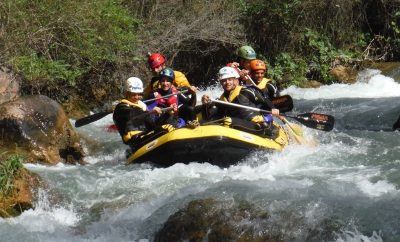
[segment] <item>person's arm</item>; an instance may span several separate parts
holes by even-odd
[[[180,89],[180,93],[178,94],[179,102],[180,103],[193,107],[196,105],[197,98],[196,94],[196,90],[195,87],[188,88],[186,87]],[[187,90],[190,92],[186,92],[185,92]],[[184,93],[181,92],[184,92]]]
[[[211,102],[211,98],[206,94],[202,96],[201,100],[202,104],[202,107],[201,111],[203,119],[208,120],[214,119],[220,116],[219,113],[220,109],[213,103]]]

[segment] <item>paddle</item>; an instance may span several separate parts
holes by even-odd
[[[397,120],[393,125],[392,130],[394,131],[398,129],[400,130],[400,114]]]
[[[109,110],[105,111],[93,114],[80,119],[76,120],[75,125],[76,128],[89,124],[98,120],[104,117],[113,112],[113,110]],[[146,103],[158,100],[164,98],[179,94],[188,92],[190,90],[183,90],[185,91],[180,91],[176,93],[169,94],[161,97],[150,99],[145,100],[142,102]]]
[[[289,127],[289,132],[291,132],[292,136],[293,136],[297,143],[302,144],[306,144],[307,142],[302,138],[302,134],[299,134],[299,130],[296,130],[293,126],[293,124],[288,121],[287,120],[287,119],[283,117],[281,120]]]
[[[301,123],[307,127],[324,131],[330,131],[333,129],[334,123],[334,117],[330,115],[323,114],[317,113],[303,113],[305,114],[300,114],[296,116],[291,116],[282,114],[281,116],[292,118],[296,120]],[[257,111],[263,113],[271,113],[271,111],[269,111],[253,107],[250,107],[234,103],[225,102],[225,101],[216,100],[212,100],[212,103],[213,102],[225,105]]]
[[[334,117],[330,115],[317,113],[304,113],[296,116],[282,115],[283,116],[295,119],[296,120],[301,123],[307,127],[319,130],[326,131],[330,131],[333,129],[334,125]]]
[[[292,110],[293,108],[293,101],[291,96],[287,95],[282,95],[284,96],[277,97],[272,99],[271,101],[276,109],[279,109],[280,113],[288,112]]]

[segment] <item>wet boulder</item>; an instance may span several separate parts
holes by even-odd
[[[38,95],[34,96],[25,96],[13,101],[0,104],[0,144],[13,152],[24,156],[26,161],[31,162],[39,162],[51,164],[55,164],[59,162],[76,163],[82,163],[83,151],[81,145],[79,136],[72,127],[62,107],[55,101],[43,95]]]
[[[341,83],[352,84],[356,82],[358,71],[350,67],[347,67],[342,65],[338,65],[336,66],[330,70],[330,74],[339,82]]]
[[[23,211],[34,208],[34,203],[38,198],[38,189],[43,186],[44,186],[42,181],[39,176],[29,171],[24,168],[21,168],[17,176],[12,183],[13,190],[8,194],[0,194],[0,217],[12,217],[20,215]]]
[[[334,217],[327,217],[321,216],[310,219],[307,215],[307,205],[304,209],[300,204],[294,204],[288,207],[279,205],[279,202],[271,206],[266,204],[258,205],[245,200],[237,199],[222,200],[208,199],[201,199],[189,202],[187,206],[179,210],[168,218],[161,229],[155,235],[155,241],[159,242],[168,241],[188,241],[192,242],[201,241],[217,242],[224,241],[233,241],[242,242],[253,241],[257,242],[298,241],[331,241],[335,239],[335,234],[345,226],[345,223]]]
[[[265,231],[260,231],[259,228],[263,227],[262,223],[268,223],[269,213],[256,208],[251,204],[245,201],[239,202],[227,202],[217,201],[213,199],[204,199],[190,202],[187,207],[171,215],[161,230],[159,230],[155,237],[155,241],[159,242],[168,241],[222,241],[283,241],[281,232],[275,232],[265,233]]]
[[[20,88],[19,83],[17,79],[7,68],[0,66],[0,104],[9,101],[13,100],[19,97],[20,93]]]

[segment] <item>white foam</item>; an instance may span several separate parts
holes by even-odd
[[[370,237],[366,235],[362,234],[362,233],[355,229],[355,231],[345,231],[340,234],[337,235],[338,238],[334,241],[339,242],[383,242],[381,235],[374,231]]]
[[[325,85],[318,88],[301,88],[292,86],[282,91],[282,94],[288,94],[297,99],[305,99],[309,100],[316,99],[325,99],[348,98],[368,98],[391,97],[396,97],[400,96],[400,83],[397,82],[392,78],[380,74],[380,71],[368,69],[359,74],[356,83],[352,84],[339,84]]]
[[[52,207],[49,202],[47,198],[47,193],[39,190],[39,200],[34,210],[32,209],[25,211],[19,216],[14,218],[11,218],[7,221],[12,224],[17,224],[22,228],[29,232],[47,232],[52,233],[56,232],[61,227],[68,227],[76,225],[79,222],[80,218],[77,213],[73,210],[72,206],[67,208],[59,206]]]
[[[75,170],[79,169],[80,164],[74,165],[65,164],[61,162],[60,162],[55,165],[49,165],[29,163],[25,163],[23,164],[25,168],[26,168],[33,171],[45,171],[43,170],[52,171],[58,171]]]
[[[366,194],[372,197],[378,197],[384,194],[387,194],[397,192],[395,185],[391,184],[387,181],[385,180],[381,180],[374,183],[368,180],[366,180],[360,179],[360,180],[356,182],[356,183],[360,190],[364,192]]]

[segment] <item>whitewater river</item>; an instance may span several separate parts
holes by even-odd
[[[335,236],[331,241],[400,241],[400,132],[377,132],[376,130],[390,128],[400,114],[400,82],[388,76],[381,75],[378,70],[369,70],[360,74],[357,83],[351,85],[337,84],[314,89],[287,88],[283,93],[291,95],[295,102],[294,113],[315,112],[330,114],[336,118],[336,126],[330,133],[305,128],[306,137],[316,139],[320,144],[316,147],[306,147],[294,144],[290,145],[281,153],[269,154],[261,152],[250,153],[248,158],[236,165],[225,169],[205,163],[179,164],[166,168],[155,168],[147,164],[125,165],[125,148],[117,134],[106,132],[104,128],[112,121],[109,116],[95,123],[79,128],[78,132],[100,142],[100,149],[85,158],[89,165],[83,166],[60,165],[53,167],[29,164],[25,166],[45,179],[62,196],[56,198],[57,202],[46,192],[42,192],[35,210],[26,211],[19,217],[8,219],[0,219],[0,241],[58,241],[152,241],[155,234],[170,216],[194,199],[211,198],[223,201],[245,200],[269,211],[274,219],[274,229],[278,229],[294,241],[306,241],[311,230],[326,229],[326,221],[334,221],[338,229],[333,228]],[[221,90],[208,88],[207,92],[211,92],[215,96]],[[284,211],[289,212],[294,221],[282,215]],[[254,226],[261,231],[271,229],[264,226]],[[323,237],[314,237],[314,241],[322,241]]]

